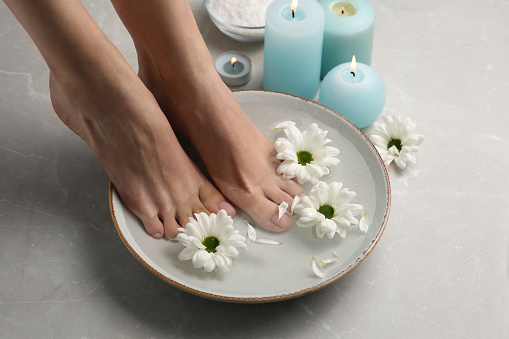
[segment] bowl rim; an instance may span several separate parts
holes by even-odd
[[[207,12],[213,19],[225,24],[234,28],[246,29],[248,30],[265,29],[265,25],[263,26],[244,26],[231,23],[221,18],[215,13],[210,9],[209,4],[208,5],[209,0],[204,0],[205,7],[207,11]]]

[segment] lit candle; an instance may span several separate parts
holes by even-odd
[[[250,80],[251,72],[251,61],[249,57],[241,53],[237,52],[225,52],[218,57],[215,62],[215,67],[220,76],[224,83],[228,86],[234,87],[243,85]]]
[[[287,0],[274,0],[267,9],[266,14],[264,55],[263,89],[288,93],[312,99],[316,96],[320,83],[320,68],[323,36],[324,18],[323,8],[314,1],[310,0],[291,1]]]
[[[324,38],[323,45],[321,79],[333,68],[338,65],[350,61],[351,55],[356,55],[359,62],[369,65],[371,64],[372,47],[374,35],[375,15],[375,10],[372,4],[367,0],[350,0],[346,1],[328,0],[319,0],[320,5],[324,8],[325,16]]]
[[[355,63],[355,55],[350,63],[344,63],[336,67],[329,72],[323,80],[319,96],[319,102],[342,115],[349,120],[359,128],[366,127],[375,121],[381,113],[384,107],[386,100],[386,91],[384,83],[379,74],[368,65],[361,63]]]

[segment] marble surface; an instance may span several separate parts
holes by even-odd
[[[0,338],[71,338],[249,337],[286,338],[416,338],[507,338],[509,334],[509,194],[509,159],[508,99],[509,87],[509,0],[451,1],[381,0],[374,2],[377,14],[373,63],[387,85],[387,102],[384,114],[397,114],[410,117],[425,136],[416,164],[404,171],[389,168],[393,197],[389,224],[377,247],[359,267],[333,285],[308,296],[279,303],[250,305],[229,304],[198,298],[164,283],[143,268],[123,245],[113,227],[108,206],[108,179],[84,143],[64,126],[52,111],[48,89],[48,69],[33,43],[4,4],[0,3],[0,226]],[[253,78],[244,88],[261,88],[264,45],[238,43],[219,32],[207,17],[202,0],[189,1],[213,57],[227,50],[239,50],[253,59]],[[133,67],[137,67],[133,44],[109,2],[86,0],[86,7]]]

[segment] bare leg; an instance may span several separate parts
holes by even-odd
[[[50,68],[50,87],[52,103],[60,118],[89,145],[96,158],[105,169],[127,207],[142,220],[148,233],[156,237],[176,235],[179,224],[185,225],[194,212],[216,212],[223,207],[232,216],[236,211],[201,173],[181,148],[167,119],[160,109],[154,97],[95,23],[78,0],[46,0],[42,1],[6,0],[7,4],[33,39]]]
[[[138,53],[140,69],[140,77],[155,96],[172,125],[187,136],[200,153],[212,178],[225,196],[235,204],[249,213],[258,224],[270,230],[279,231],[287,229],[292,222],[289,212],[278,222],[278,204],[284,201],[291,202],[294,196],[304,191],[294,182],[283,180],[275,171],[275,164],[272,152],[272,143],[254,125],[246,116],[231,92],[223,83],[214,68],[212,60],[197,27],[187,0],[159,1],[140,2],[135,0],[112,0],[113,4],[133,38]]]

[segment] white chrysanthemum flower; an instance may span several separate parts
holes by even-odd
[[[179,253],[178,258],[183,261],[192,259],[193,266],[196,268],[204,267],[207,272],[211,272],[217,267],[224,271],[228,271],[234,260],[238,255],[240,251],[245,250],[247,246],[245,237],[238,235],[239,231],[233,229],[233,221],[231,217],[227,215],[226,210],[220,210],[217,215],[213,214],[208,215],[204,213],[195,214],[195,219],[190,218],[189,222],[185,228],[177,229],[182,232],[177,235],[178,241],[187,247]]]
[[[374,125],[374,130],[370,137],[373,143],[379,152],[387,167],[394,161],[397,166],[402,169],[406,168],[408,162],[416,164],[416,153],[424,138],[424,135],[412,134],[415,124],[408,118],[402,118],[398,116],[389,117],[383,116],[380,123],[376,122]]]
[[[278,153],[276,158],[283,161],[278,167],[276,171],[286,179],[291,179],[296,177],[300,184],[310,181],[315,184],[322,176],[330,174],[329,166],[336,166],[340,160],[334,157],[340,153],[337,148],[330,146],[325,146],[332,141],[326,137],[328,131],[322,131],[314,122],[309,126],[306,131],[302,132],[296,127],[294,122],[290,121],[286,121],[277,125],[274,129],[283,129],[288,138],[278,138],[275,143],[275,147]]]
[[[297,206],[295,211],[301,215],[296,225],[303,227],[311,227],[316,226],[316,233],[319,238],[323,238],[325,234],[331,240],[337,232],[342,238],[346,238],[346,230],[352,225],[358,225],[359,223],[356,216],[362,213],[363,209],[362,205],[350,202],[357,195],[346,188],[342,188],[343,184],[339,182],[334,182],[328,185],[320,180],[312,189],[309,196],[302,197],[300,202]]]

